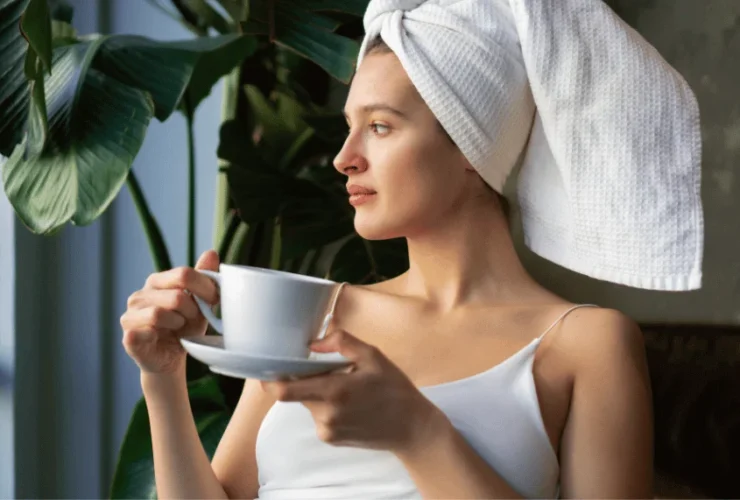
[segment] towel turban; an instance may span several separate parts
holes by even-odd
[[[357,62],[360,67],[369,43],[378,36],[392,49],[424,101],[473,167],[492,188],[501,193],[509,174],[521,160],[516,196],[521,213],[525,245],[544,258],[586,276],[638,288],[677,291],[701,288],[704,229],[700,190],[701,168],[701,139],[698,102],[687,83],[656,50],[600,0],[371,0],[364,16],[365,35]]]

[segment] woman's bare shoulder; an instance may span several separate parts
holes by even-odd
[[[619,310],[607,308],[584,307],[575,310],[568,314],[559,325],[558,332],[550,341],[560,346],[559,351],[566,353],[570,363],[575,368],[594,369],[603,368],[609,365],[638,362],[642,365],[645,355],[645,348],[643,335],[637,323]]]

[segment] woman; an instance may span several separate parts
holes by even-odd
[[[685,141],[678,128],[696,138],[695,104],[684,82],[598,0],[489,0],[427,1],[372,1],[364,18],[367,34],[345,108],[350,133],[334,164],[346,176],[358,234],[368,239],[407,238],[410,267],[403,275],[371,286],[346,286],[338,297],[331,334],[311,347],[318,352],[338,351],[353,361],[352,370],[288,382],[246,381],[241,398],[211,464],[201,446],[189,408],[185,379],[185,355],[177,339],[205,332],[206,322],[184,289],[214,304],[218,297],[213,282],[191,269],[181,268],[151,275],[143,289],[132,295],[122,321],[125,349],[138,364],[151,422],[157,487],[159,498],[389,498],[652,497],[652,439],[650,389],[641,334],[634,322],[615,310],[572,304],[537,284],[523,267],[513,246],[502,196],[503,180],[524,152],[519,194],[528,245],[539,253],[574,270],[627,285],[676,290],[696,288],[700,282],[701,214],[697,191],[697,141]],[[596,47],[588,61],[565,59],[578,73],[544,71],[566,48],[553,26],[589,27],[590,38],[568,42],[573,52]],[[639,52],[625,65],[611,68],[607,88],[599,87],[601,53],[613,56],[620,43]],[[631,78],[631,72],[652,75],[651,86],[664,89],[660,99],[634,91],[628,101],[620,78]],[[565,183],[566,200],[547,168],[556,168],[562,178],[608,187],[597,194],[573,191],[574,183]],[[577,214],[601,216],[599,238],[585,238],[591,229]],[[575,155],[574,137],[595,149],[607,143],[616,161],[588,148]],[[577,79],[569,98],[580,106],[566,107],[560,78]],[[616,110],[625,114],[629,127],[618,127],[600,119]],[[218,269],[217,255],[206,251],[195,268]],[[653,142],[650,133],[670,126],[662,140]],[[558,211],[568,212],[574,221],[553,220]],[[577,169],[597,157],[602,161],[584,172]],[[645,177],[631,192],[632,173]],[[677,104],[680,112],[670,114],[665,103]],[[622,223],[615,238],[609,223]],[[666,168],[666,154],[678,161]],[[614,212],[614,195],[622,206]]]

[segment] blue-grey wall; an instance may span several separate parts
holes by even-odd
[[[14,452],[14,426],[15,420],[13,410],[13,378],[15,359],[15,296],[14,292],[15,276],[15,249],[14,244],[15,226],[15,217],[6,197],[0,191],[0,498],[10,498],[14,496],[15,479]]]

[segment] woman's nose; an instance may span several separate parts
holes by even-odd
[[[363,155],[356,149],[352,147],[351,138],[348,138],[342,149],[335,158],[333,163],[336,169],[341,173],[347,176],[365,171],[367,168],[367,161]]]

